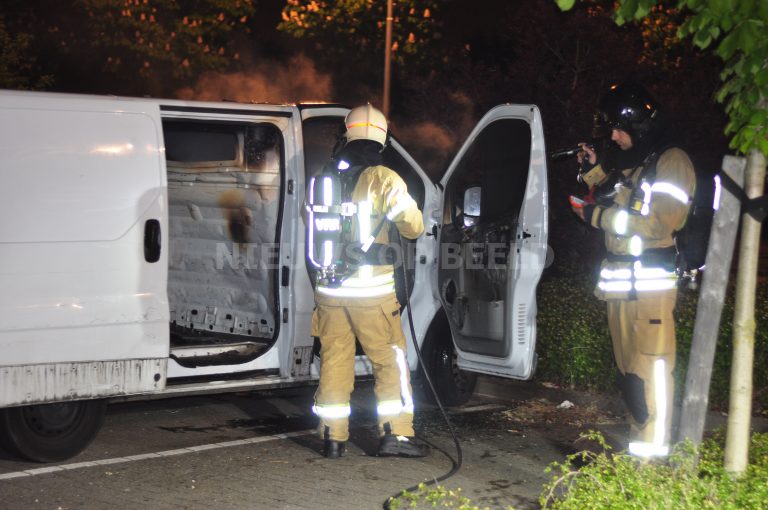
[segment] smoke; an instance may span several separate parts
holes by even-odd
[[[204,73],[193,86],[180,89],[176,93],[178,99],[208,101],[227,101],[269,103],[329,102],[334,94],[332,76],[318,71],[313,61],[301,53],[284,62],[262,61],[247,71],[227,74],[212,72]],[[450,163],[449,159],[459,148],[477,122],[474,105],[468,96],[460,92],[448,92],[432,97],[428,104],[423,104],[417,116],[423,116],[426,108],[432,118],[417,123],[409,116],[392,119],[391,125],[394,133],[429,175],[436,177],[442,174]],[[360,83],[347,83],[343,90],[336,91],[344,102],[354,105],[368,101],[379,94]]]
[[[450,163],[449,158],[456,153],[477,122],[474,112],[474,106],[469,97],[460,92],[452,92],[445,100],[445,107],[435,112],[434,120],[411,123],[406,120],[397,122],[394,132],[430,176],[436,177],[442,174]]]
[[[329,75],[319,73],[311,60],[303,55],[298,55],[283,63],[266,61],[257,65],[250,71],[225,74],[213,72],[204,73],[194,86],[181,89],[176,92],[178,98],[186,100],[217,101],[225,100],[241,102],[280,103],[309,102],[328,102],[332,89],[332,81]]]
[[[408,141],[409,145],[428,148],[442,155],[447,155],[456,144],[456,139],[453,133],[444,126],[439,125],[432,121],[427,121],[408,127],[398,129],[399,136]]]

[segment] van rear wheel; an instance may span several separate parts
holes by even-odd
[[[38,462],[56,462],[68,459],[78,454],[90,444],[101,427],[104,419],[106,404],[106,400],[89,400],[24,406],[8,408],[0,411],[0,443],[10,453]]]

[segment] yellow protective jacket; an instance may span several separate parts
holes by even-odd
[[[357,213],[352,220],[352,241],[365,241],[384,217],[393,222],[402,236],[412,240],[418,237],[424,232],[423,216],[416,203],[408,193],[406,184],[396,172],[382,165],[365,168],[361,173],[351,195],[351,201],[357,205]],[[318,294],[331,297],[348,298],[359,298],[383,296],[395,292],[393,265],[369,265],[365,264],[343,281],[341,287],[333,288],[318,285],[316,290]],[[375,243],[390,244],[388,229],[385,225],[376,236]]]
[[[600,277],[594,294],[601,299],[630,299],[638,293],[674,289],[677,279],[674,264],[674,233],[684,226],[695,190],[696,179],[693,165],[687,154],[679,148],[670,148],[661,153],[656,164],[655,179],[643,178],[643,166],[622,171],[624,179],[619,182],[613,205],[608,207],[598,205],[585,208],[585,219],[594,227],[605,231],[605,239],[608,255],[601,265]]]

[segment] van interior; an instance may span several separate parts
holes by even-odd
[[[184,367],[245,363],[254,359],[269,349],[277,336],[277,257],[278,227],[280,208],[283,143],[280,131],[273,124],[229,123],[165,120],[163,124],[168,175],[169,227],[169,261],[168,292],[171,322],[171,357]]]

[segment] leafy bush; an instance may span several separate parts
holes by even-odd
[[[551,482],[544,486],[540,499],[541,507],[559,510],[608,509],[721,509],[743,509],[764,508],[768,499],[768,434],[756,434],[752,436],[749,464],[743,476],[736,478],[724,470],[723,437],[721,433],[703,443],[699,451],[700,457],[698,465],[694,463],[695,450],[689,443],[678,445],[670,458],[669,462],[643,461],[623,453],[617,454],[611,452],[600,433],[592,432],[585,437],[597,442],[602,449],[600,453],[585,451],[570,455],[564,463],[554,462],[547,470],[556,473]]]
[[[567,276],[551,277],[542,280],[538,289],[537,345],[536,350],[539,356],[536,377],[541,380],[551,381],[564,386],[594,390],[613,389],[616,372],[607,320],[605,303],[591,295],[596,279],[594,274],[574,271]]]
[[[594,274],[581,271],[561,271],[542,280],[538,290],[537,350],[540,356],[536,379],[554,382],[564,386],[594,390],[613,390],[616,371],[607,323],[605,304],[592,295],[596,279]],[[734,293],[731,287],[725,302],[713,370],[709,402],[715,407],[723,408],[727,406],[732,352],[732,328],[734,301]],[[768,286],[760,285],[757,290],[754,383],[756,403],[763,409],[768,408]],[[675,375],[678,399],[684,390],[685,373],[690,351],[698,297],[698,292],[681,290],[678,295],[678,301],[675,313],[678,345]]]
[[[729,396],[730,372],[733,344],[733,338],[734,288],[730,287],[724,304],[710,388],[710,403],[715,407],[726,408]],[[754,400],[763,410],[768,409],[768,286],[758,284],[756,297],[755,314],[756,323],[754,367],[753,378]],[[686,368],[689,356],[698,299],[698,292],[680,292],[676,309],[676,320],[678,345],[676,374],[676,387],[678,395],[683,391]]]
[[[387,508],[391,510],[395,510],[403,508],[454,508],[458,510],[481,510],[478,506],[474,505],[472,501],[461,494],[462,489],[449,489],[441,485],[429,486],[422,482],[414,491],[404,491],[398,496],[389,499]],[[482,510],[488,510],[485,506]]]

